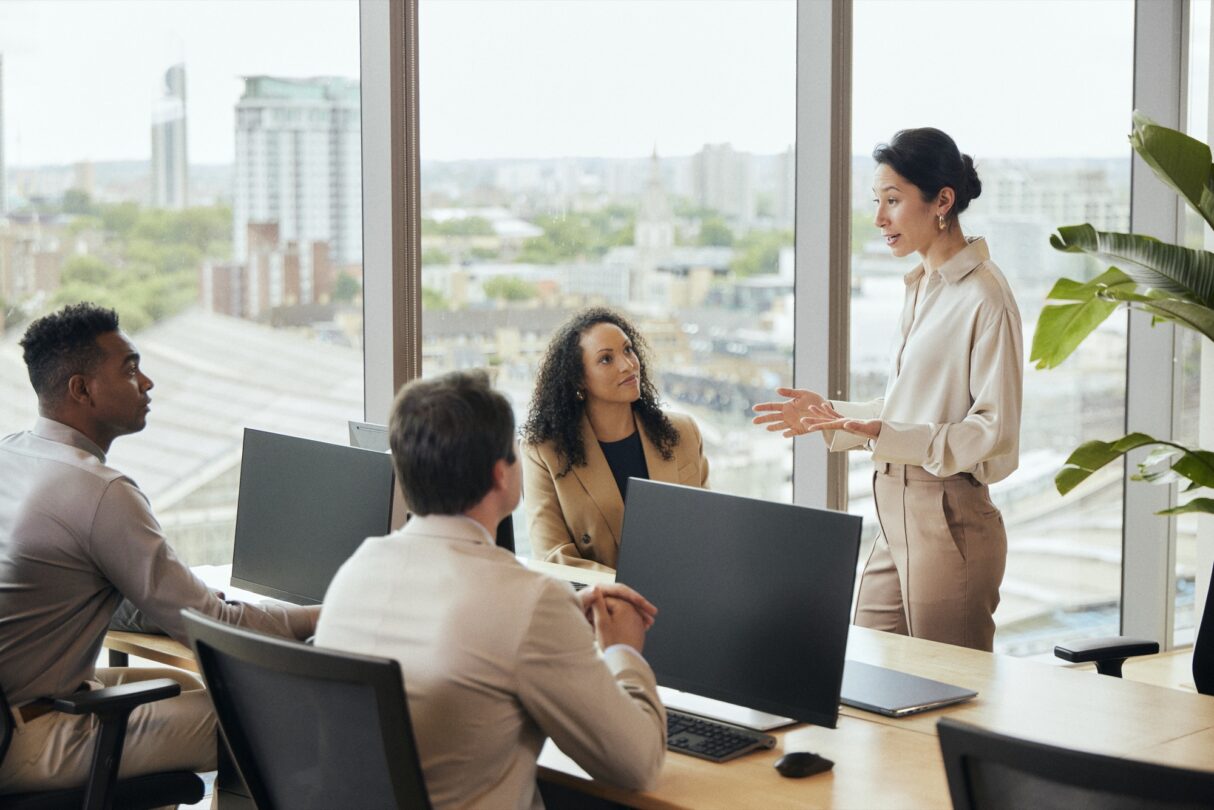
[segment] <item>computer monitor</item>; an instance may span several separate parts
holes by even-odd
[[[302,605],[320,603],[335,572],[367,537],[388,534],[394,485],[390,457],[381,453],[246,428],[244,435],[233,558],[232,585]]]
[[[657,621],[646,635],[644,654],[661,685],[765,712],[833,728],[837,720],[862,520],[857,516],[634,478],[629,481],[616,580],[632,587],[658,606]]]
[[[349,439],[352,446],[386,453],[390,451],[387,426],[350,420],[348,424]],[[515,553],[515,543],[512,516],[507,516],[498,524],[495,541],[497,546]],[[398,487],[394,486],[394,495],[391,525],[393,531],[404,525],[408,517],[407,507]]]

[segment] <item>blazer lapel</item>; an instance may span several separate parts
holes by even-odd
[[[582,419],[582,438],[587,462],[585,466],[574,466],[573,471],[588,495],[600,512],[608,528],[622,525],[624,504],[609,466],[587,417],[584,413]],[[613,539],[618,547],[619,537],[613,533]]]

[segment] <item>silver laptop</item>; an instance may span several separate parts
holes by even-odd
[[[840,701],[845,705],[891,717],[901,717],[966,701],[977,696],[978,692],[941,682],[847,659],[845,663]]]

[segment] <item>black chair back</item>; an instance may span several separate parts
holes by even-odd
[[[328,651],[242,629],[187,611],[184,615],[191,641],[217,714],[220,728],[258,810],[325,810],[336,807],[430,809],[413,735],[399,664],[393,660]]]
[[[1020,808],[1082,810],[1183,810],[1214,807],[1214,772],[1199,772],[1072,750],[1006,736],[946,718],[939,721],[937,727],[954,810],[1011,810]]]
[[[1212,587],[1207,595],[1202,616],[1199,621],[1194,647],[1192,668],[1196,688],[1199,693],[1206,695],[1214,695],[1214,587]],[[1212,582],[1214,582],[1214,572],[1212,572]]]

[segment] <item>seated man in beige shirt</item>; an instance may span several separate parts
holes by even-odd
[[[511,514],[520,500],[521,472],[511,407],[481,373],[454,373],[436,379],[414,381],[401,390],[390,415],[390,444],[399,482],[414,517],[402,530],[388,536],[368,539],[338,571],[326,595],[316,645],[399,660],[426,785],[435,808],[542,808],[536,785],[536,760],[548,737],[592,776],[625,788],[645,789],[655,782],[665,754],[665,712],[657,696],[654,674],[639,653],[656,609],[636,593],[618,583],[575,592],[568,583],[527,569],[511,553],[495,546],[492,532],[502,519]]]
[[[319,608],[255,606],[221,601],[177,558],[165,538],[147,500],[134,481],[106,464],[106,455],[114,438],[143,430],[150,407],[152,382],[140,367],[140,357],[111,310],[79,303],[31,323],[21,343],[41,414],[32,429],[0,439],[0,684],[12,708],[16,725],[11,745],[0,767],[0,794],[76,786],[85,781],[94,747],[95,719],[52,711],[48,700],[80,690],[169,676],[183,685],[178,697],[138,707],[131,713],[120,773],[124,777],[165,770],[213,770],[216,762],[215,722],[208,698],[197,679],[179,670],[155,668],[95,668],[109,620],[124,598],[178,641],[187,642],[180,611],[191,607],[215,618],[267,632],[301,638],[312,634]]]

